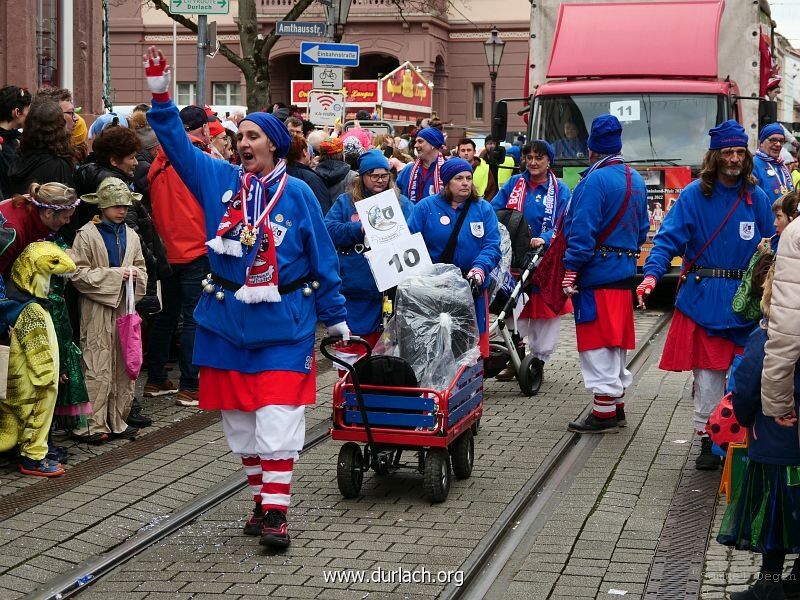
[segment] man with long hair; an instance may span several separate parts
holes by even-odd
[[[699,178],[687,186],[664,219],[644,268],[645,280],[636,288],[640,306],[644,308],[644,300],[668,269],[674,257],[683,256],[683,268],[673,316],[660,364],[664,371],[693,371],[694,427],[701,440],[701,453],[696,459],[696,469],[713,470],[719,467],[720,459],[711,453],[712,444],[705,430],[707,420],[725,391],[726,373],[756,323],[733,312],[732,301],[750,260],[762,239],[774,233],[771,204],[752,176],[754,164],[745,130],[735,121],[729,120],[709,131],[710,141]]]

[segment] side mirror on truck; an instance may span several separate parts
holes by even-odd
[[[758,115],[759,131],[766,125],[777,122],[777,102],[768,100],[759,100]]]
[[[506,140],[507,132],[508,110],[506,101],[500,101],[495,104],[492,119],[491,134],[498,143],[498,144]]]

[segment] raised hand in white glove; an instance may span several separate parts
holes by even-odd
[[[148,47],[148,53],[143,55],[143,62],[148,86],[153,95],[167,93],[170,85],[170,71],[169,66],[162,52],[155,46]]]
[[[349,341],[350,337],[350,331],[348,326],[346,322],[342,322],[332,325],[327,328],[327,332],[328,336],[341,336],[344,341]]]

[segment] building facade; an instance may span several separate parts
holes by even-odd
[[[528,0],[506,0],[499,15],[496,0],[436,0],[414,2],[401,15],[392,0],[353,0],[341,42],[360,44],[360,65],[345,72],[345,79],[377,80],[408,60],[433,84],[433,111],[454,129],[487,132],[490,128],[490,78],[483,47],[492,26],[496,26],[506,44],[497,80],[497,98],[522,96],[528,51],[530,6]],[[161,11],[141,7],[139,1],[111,5],[110,22],[111,83],[115,105],[129,105],[148,100],[148,94],[140,73],[141,55],[149,45],[159,45],[169,57],[173,67],[178,103],[187,104],[196,101],[196,36],[179,24],[176,28],[177,39],[173,40],[173,21]],[[282,37],[271,52],[271,100],[291,103],[290,81],[311,78],[311,67],[299,64],[300,37]],[[218,53],[207,61],[205,99],[212,105],[245,105],[244,80],[239,69]],[[289,0],[256,0],[259,29],[266,34],[282,19],[295,3]],[[217,39],[240,55],[236,18],[238,6],[233,0],[229,15],[208,17],[217,23]],[[301,16],[300,21],[325,21],[324,14],[319,4],[314,4]],[[523,119],[510,110],[509,131],[524,130]]]

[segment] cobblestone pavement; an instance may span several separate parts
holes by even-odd
[[[296,466],[290,517],[293,543],[287,554],[265,555],[256,539],[241,535],[241,525],[253,504],[245,491],[142,554],[80,594],[81,598],[105,598],[112,593],[124,593],[126,598],[199,598],[221,593],[227,598],[266,596],[298,598],[431,598],[443,590],[447,577],[458,578],[455,572],[493,522],[565,433],[565,424],[583,410],[589,399],[580,379],[574,347],[574,329],[566,319],[558,354],[546,370],[545,382],[538,396],[531,398],[520,396],[516,383],[489,382],[481,431],[476,440],[475,466],[471,479],[453,482],[447,502],[432,505],[423,498],[422,478],[411,470],[380,479],[368,472],[360,499],[344,500],[338,492],[335,471],[339,443],[327,442],[304,454]],[[388,581],[398,567],[435,581],[412,583]],[[338,576],[373,577],[383,568],[382,580],[333,584],[325,578]],[[659,315],[651,313],[638,316],[640,336],[654,324]]]

